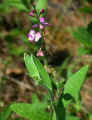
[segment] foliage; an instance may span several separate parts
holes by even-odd
[[[51,81],[48,74],[47,73],[40,62],[35,56],[31,55],[31,58],[29,55],[25,54],[24,58],[25,62],[25,64],[29,72],[31,77],[35,80],[37,84],[41,83],[42,84],[47,86],[45,87],[49,87],[47,88],[51,89]]]
[[[92,21],[90,21],[90,23],[86,26],[88,27],[79,27],[76,31],[72,31],[71,34],[73,37],[81,43],[83,44],[81,45],[85,45],[81,48],[79,48],[78,53],[79,57],[81,55],[87,54],[91,54],[92,52]],[[80,9],[81,12],[84,13],[92,14],[92,0],[85,0],[84,0],[83,5]],[[87,7],[85,4],[85,2],[87,1],[89,3]]]
[[[11,111],[10,107],[7,107],[3,110],[4,111],[0,113],[0,120],[7,120],[9,117],[11,113]]]
[[[38,0],[37,5],[36,3],[36,8],[39,13],[40,11],[40,10],[44,8],[45,10],[47,7],[47,0],[41,1],[43,0]]]
[[[50,93],[49,89],[48,82],[52,82],[50,81],[52,80],[48,79],[49,80],[46,84],[47,77],[46,76],[48,76],[39,60],[32,55],[30,56],[26,54],[25,57],[25,63],[27,67],[31,77],[35,78],[35,82],[38,75],[39,78],[38,74],[42,71],[44,71],[42,76],[41,74],[40,78],[44,81],[42,82],[45,83],[41,85],[47,85],[48,91],[47,97],[48,99],[45,99],[45,103],[43,100],[43,103],[40,103],[38,99],[37,101],[37,97],[34,97],[32,104],[22,103],[15,103],[9,106],[9,108],[7,110],[9,111],[8,115],[7,115],[6,111],[4,116],[9,116],[10,110],[15,112],[19,115],[30,120],[37,120],[41,119],[44,120],[51,119],[51,114],[45,111],[47,106],[49,105],[52,112],[55,111],[56,116],[56,120],[61,120],[61,117],[64,120],[71,119],[72,117],[72,120],[78,120],[78,118],[71,116],[66,113],[67,107],[69,103],[67,104],[68,99],[67,98],[66,94],[70,96],[72,96],[73,99],[76,100],[79,98],[79,92],[85,78],[88,68],[88,66],[83,67],[83,68],[69,78],[69,79],[66,83],[64,88],[64,92],[60,94],[60,97],[56,100],[58,101],[54,101],[53,96],[52,98],[53,94],[52,89]],[[7,120],[7,117],[6,117],[2,119],[5,120]],[[48,104],[48,100],[49,99],[50,100],[50,104]],[[46,78],[43,78],[43,74],[45,77]],[[52,115],[54,115],[53,112]],[[39,68],[41,69],[36,69]],[[71,99],[70,97],[69,99]],[[63,100],[64,98],[64,102]],[[53,119],[55,119],[54,117]]]
[[[67,94],[72,96],[72,98],[75,98],[73,99],[77,101],[79,98],[80,89],[85,79],[86,74],[88,70],[88,66],[86,66],[84,67],[78,71],[78,72],[71,76],[70,77],[67,81],[64,87],[64,94]],[[65,102],[65,106],[67,107],[67,103],[68,104],[66,100]],[[80,78],[80,76],[81,76],[81,77]],[[75,83],[75,81],[76,81],[76,82]]]
[[[12,104],[10,107],[11,110],[15,112],[19,115],[30,120],[47,120],[48,117],[48,120],[50,120],[50,114],[51,113],[47,112],[46,111],[47,104],[45,100],[42,104],[35,95],[34,97],[33,95],[33,99],[32,104],[24,103]]]
[[[92,14],[92,0],[82,0],[85,1],[82,3],[84,3],[82,7],[81,6],[80,11],[84,13],[88,13]],[[90,4],[87,6],[85,4],[86,1]]]
[[[91,30],[92,26],[92,22],[88,24],[87,28],[83,27],[79,27],[75,32],[73,30],[71,33],[72,36],[83,45],[83,46],[78,49],[78,53],[79,57],[81,55],[87,54],[91,54],[92,52],[92,33],[91,35],[92,31],[91,33],[92,28]]]
[[[13,103],[2,112],[0,114],[0,120],[8,120],[9,116],[14,112],[18,115],[29,120],[79,120],[81,119],[77,117],[72,114],[69,113],[68,110],[69,105],[75,102],[80,101],[80,90],[82,86],[86,76],[88,70],[88,66],[85,66],[75,73],[74,74],[69,72],[68,77],[68,79],[65,84],[61,81],[60,81],[59,85],[57,85],[57,82],[53,80],[50,76],[46,71],[44,67],[41,63],[39,59],[32,54],[30,56],[26,53],[25,52],[24,57],[25,65],[29,73],[30,77],[34,80],[35,84],[39,86],[39,85],[46,88],[47,92],[43,101],[39,101],[37,97],[38,96],[33,95],[32,98],[32,104],[26,103]],[[92,49],[92,40],[91,29],[92,23],[90,23],[87,28],[81,27],[75,32],[71,32],[72,36],[78,40],[80,42],[86,47],[89,49]],[[15,8],[20,11],[27,12],[29,12],[30,7],[29,4],[34,2],[27,0],[6,0],[8,1],[3,0],[5,1],[0,6],[0,10],[2,10],[3,6],[6,6],[6,12],[8,8],[11,10],[11,8]],[[40,13],[42,9],[46,10],[47,6],[47,0],[39,0],[36,2],[36,6],[33,5],[34,10],[36,10],[36,14],[35,12],[36,17],[34,18],[30,17],[31,21],[32,19],[32,24],[41,24],[40,20],[38,20]],[[22,33],[22,37],[24,37],[26,39],[24,36],[26,35],[20,30],[15,30],[14,32],[12,31],[10,36],[8,36],[8,37],[10,48],[11,49],[13,50],[13,48],[12,36],[14,36],[20,33]],[[42,35],[42,38],[40,42],[37,42],[36,50],[37,49],[38,49],[44,39],[44,35]],[[17,54],[20,54],[23,48],[19,48],[19,50]],[[49,24],[44,22],[42,23],[45,23],[41,25],[44,25]],[[62,86],[61,89],[58,89],[58,86]],[[65,64],[63,67],[66,65],[67,65],[67,60]],[[40,29],[38,28],[35,30],[37,31]],[[34,36],[32,37],[34,37],[38,34],[34,35],[33,33]],[[12,53],[10,54],[14,54],[12,50]],[[89,1],[88,1],[88,2],[92,3]],[[34,49],[34,44],[33,47]]]
[[[71,33],[74,38],[75,36],[76,40],[77,40],[86,46],[86,47],[91,48],[92,48],[92,36],[90,32],[88,32],[88,29],[81,27],[80,26],[76,32],[73,32]]]
[[[9,11],[10,12],[12,9],[11,8],[15,8],[21,11],[25,11],[25,12],[28,12],[29,11],[28,8],[27,8],[28,6],[26,6],[26,4],[23,3],[26,2],[26,0],[4,0],[3,3],[0,5],[0,10],[2,10],[2,11],[7,11],[7,12]],[[9,10],[7,11],[7,10]]]

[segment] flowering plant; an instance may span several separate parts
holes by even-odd
[[[37,11],[35,5],[33,5],[33,9],[29,14],[30,16],[36,19],[36,23],[34,22],[32,23],[32,27],[30,31],[29,30],[28,38],[31,43],[35,43],[39,42],[40,43],[39,47],[40,47],[36,55],[39,56],[44,56],[44,54],[41,46],[44,42],[45,36],[45,27],[50,26],[50,23],[49,25],[47,21],[46,23],[46,10],[43,8],[39,10],[41,11]]]
[[[44,97],[43,102],[39,101],[39,100],[36,95],[33,94],[32,99],[32,104],[24,103],[15,103],[11,104],[8,108],[4,109],[6,110],[0,114],[0,120],[7,120],[12,111],[26,119],[31,120],[79,120],[81,119],[71,114],[68,110],[69,104],[76,103],[79,99],[80,88],[82,87],[83,81],[84,81],[88,70],[88,66],[86,66],[82,68],[77,72],[69,77],[66,83],[63,81],[56,82],[56,81],[51,78],[43,66],[38,58],[33,55],[29,56],[29,55],[25,53],[24,57],[25,65],[28,71],[30,76],[34,81],[37,86],[39,85],[45,88],[47,92]],[[41,45],[43,44],[44,40],[44,31],[46,26],[49,26],[48,22],[46,22],[45,14],[46,12],[46,7],[47,0],[38,0],[37,4],[35,5],[33,4],[33,0],[32,2],[33,6],[33,10],[28,14],[37,21],[32,23],[32,27],[28,34],[28,38],[31,43],[31,44],[40,43],[38,51],[36,55],[39,56],[44,56],[44,54]],[[80,109],[80,105],[78,105],[79,110]]]

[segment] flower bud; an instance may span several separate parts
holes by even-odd
[[[40,12],[40,14],[44,13],[44,9],[42,8]]]
[[[41,48],[40,48],[36,55],[39,56],[44,56],[44,54]]]
[[[33,17],[35,12],[33,9],[29,14],[29,15]]]

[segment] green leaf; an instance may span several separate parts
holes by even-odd
[[[9,117],[11,113],[11,111],[10,107],[6,108],[5,108],[3,112],[0,113],[0,120],[7,120]]]
[[[13,10],[8,6],[6,6],[8,5],[3,3],[1,4],[0,5],[0,12],[4,14],[7,13],[9,13]]]
[[[90,49],[88,49],[83,47],[79,47],[78,50],[78,56],[87,55],[85,54],[90,54]]]
[[[54,110],[53,113],[52,120],[56,120],[56,112]]]
[[[48,74],[40,62],[36,57],[32,55],[30,56],[26,54],[25,53],[24,58],[25,64],[28,70],[30,76],[34,79],[37,84],[41,83],[42,84],[46,86],[50,89],[52,88],[51,83],[51,79],[50,79]]]
[[[35,63],[34,62],[33,56],[32,55],[30,56],[26,54],[24,54],[24,58],[25,64],[29,73],[30,77],[32,77],[35,81],[36,79],[36,83],[40,83],[39,82],[41,79],[38,69]]]
[[[87,30],[88,32],[92,34],[92,20],[88,25]]]
[[[18,9],[19,10],[20,10],[24,11],[29,12],[29,9],[23,4],[22,0],[4,0],[4,3],[3,4],[8,6],[9,7],[14,7]]]
[[[12,111],[16,112],[16,114],[20,115],[20,116],[25,118],[29,120],[50,120],[50,113],[48,112],[46,112],[47,103],[45,102],[41,103],[37,100],[33,101],[35,102],[32,102],[32,104],[24,103],[12,104],[11,107]],[[35,100],[36,98],[37,97],[34,98]]]
[[[86,76],[88,70],[88,66],[86,66],[82,68],[77,72],[70,77],[67,81],[64,88],[64,94],[68,94],[72,96],[75,100],[78,100],[79,98],[80,88],[81,88]],[[64,99],[64,106],[67,107],[69,103],[69,101],[65,101]]]
[[[20,36],[18,35],[23,34],[22,30],[17,28],[18,29],[13,29],[10,31],[10,35],[14,37],[16,36]]]
[[[60,96],[60,99],[59,97],[58,102],[55,110],[56,112],[56,120],[61,120],[62,117],[62,120],[65,120],[66,118],[66,113],[62,99],[62,96]]]
[[[92,0],[87,0],[88,2],[92,4]]]
[[[47,0],[38,0],[38,2],[36,4],[36,8],[39,13],[41,9],[47,9]]]
[[[92,48],[92,34],[89,33],[86,28],[81,27],[80,26],[76,32],[71,32],[72,36],[77,40],[86,46],[86,47],[91,48]]]
[[[21,0],[24,5],[29,9],[30,9],[30,1],[32,0]]]
[[[84,13],[87,13],[92,14],[92,6],[88,7],[86,6],[82,6],[84,7],[80,8],[80,11]]]
[[[75,117],[70,115],[66,115],[66,120],[81,120],[77,117]]]

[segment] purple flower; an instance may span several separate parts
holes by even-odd
[[[42,24],[45,26],[49,26],[51,24],[48,24],[47,22]]]
[[[43,27],[50,26],[50,23],[49,25],[46,21],[45,23],[45,18],[44,17],[40,17],[40,24],[36,24],[32,25],[32,28],[40,28],[40,30],[43,30],[45,28]]]
[[[44,23],[45,22],[45,18],[43,17],[40,18],[40,23]]]
[[[30,30],[29,35],[28,33],[28,38],[30,42],[38,42],[40,39],[42,37],[40,32],[37,32],[37,34],[34,30]]]
[[[40,48],[36,55],[39,56],[44,56],[44,54],[41,48]]]
[[[30,42],[33,42],[35,38],[35,31],[34,30],[30,30],[29,35],[28,33],[28,38]]]
[[[35,35],[35,42],[38,42],[41,37],[42,37],[40,32],[37,32]]]
[[[43,17],[40,18],[40,24],[41,22],[40,27],[41,30],[45,28],[43,27],[49,26],[51,25],[47,23],[49,22],[45,22],[45,18]]]
[[[29,14],[29,15],[33,17],[35,12],[33,9]]]
[[[33,26],[32,24],[32,28],[38,28],[40,26],[38,24],[34,24]]]

